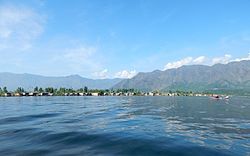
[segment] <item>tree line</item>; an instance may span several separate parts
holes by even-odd
[[[48,87],[44,88],[36,86],[32,91],[28,91],[21,87],[19,87],[13,91],[9,91],[7,88],[7,87],[0,88],[0,96],[4,96],[5,94],[10,92],[13,93],[20,93],[18,94],[25,93],[33,92],[36,93],[51,93],[56,96],[62,96],[66,94],[75,93],[98,93],[101,95],[103,95],[105,93],[125,93],[132,92],[138,94],[140,94],[140,92],[139,90],[131,89],[116,89],[118,90],[110,89],[88,89],[87,85],[82,88],[77,89],[69,88],[59,87],[61,88]]]

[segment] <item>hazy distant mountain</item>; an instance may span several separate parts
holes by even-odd
[[[88,88],[97,89],[106,89],[110,88],[122,80],[120,79],[92,79],[84,78],[78,75],[74,75],[62,77],[50,77],[37,75],[27,74],[22,74],[4,73],[0,73],[0,87],[2,87],[6,86],[9,90],[13,90],[17,88],[18,87],[22,87],[25,89],[30,90],[34,88],[35,86],[42,87],[55,87],[57,88],[62,87],[78,89],[78,88],[82,88],[86,85]]]
[[[134,88],[146,91],[159,90],[190,90],[194,91],[217,90],[245,90],[250,91],[250,61],[242,61],[238,62],[233,62],[226,64],[218,64],[211,66],[199,65],[195,65],[183,66],[179,68],[175,69],[171,69],[163,71],[157,70],[152,72],[146,73],[140,73],[131,79],[127,79],[120,82],[113,87],[116,88]]]

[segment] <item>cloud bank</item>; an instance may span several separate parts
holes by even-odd
[[[193,65],[197,64],[204,65],[212,65],[220,63],[222,64],[226,64],[230,62],[246,60],[250,60],[250,52],[247,57],[232,59],[232,56],[230,54],[226,54],[223,56],[219,57],[209,58],[204,56],[200,56],[196,58],[191,57],[187,57],[178,61],[171,62],[167,63],[164,67],[164,70],[176,68],[178,68],[185,65]]]
[[[43,33],[44,29],[44,24],[46,21],[44,17],[36,12],[29,8],[15,6],[9,5],[3,5],[1,6],[0,7],[0,51],[6,49],[14,49],[18,48],[18,50],[24,50],[28,49],[33,46],[32,45],[33,40],[34,40]]]
[[[122,71],[120,71],[115,74],[115,78],[130,78],[134,77],[137,73],[136,70],[130,70],[132,71],[124,70]]]
[[[103,79],[108,78],[108,69],[105,69],[99,72],[95,72],[93,75],[98,78]]]

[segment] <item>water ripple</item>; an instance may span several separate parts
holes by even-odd
[[[61,115],[58,113],[46,113],[42,114],[38,114],[28,115],[23,116],[11,117],[0,119],[0,125],[5,124],[15,124],[21,122],[25,122],[29,121],[38,120],[42,118],[48,118],[55,117]]]
[[[44,98],[8,98],[0,99],[0,108],[2,111],[0,115],[0,154],[5,155],[113,155],[219,155],[250,155],[250,99],[241,98],[235,97],[226,102],[220,101],[215,101],[205,97],[46,97]]]

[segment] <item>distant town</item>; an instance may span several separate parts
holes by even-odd
[[[156,91],[148,92],[144,92],[134,89],[115,89],[117,90],[109,89],[102,90],[96,89],[88,89],[88,87],[81,88],[76,90],[69,88],[52,88],[54,87],[43,88],[35,87],[33,91],[25,91],[23,88],[19,87],[14,91],[8,91],[7,87],[6,87],[1,88],[0,86],[0,96],[3,97],[11,97],[32,96],[214,96],[214,94],[210,93],[206,93],[202,92],[202,93],[198,92],[186,91],[170,91],[166,92]]]

